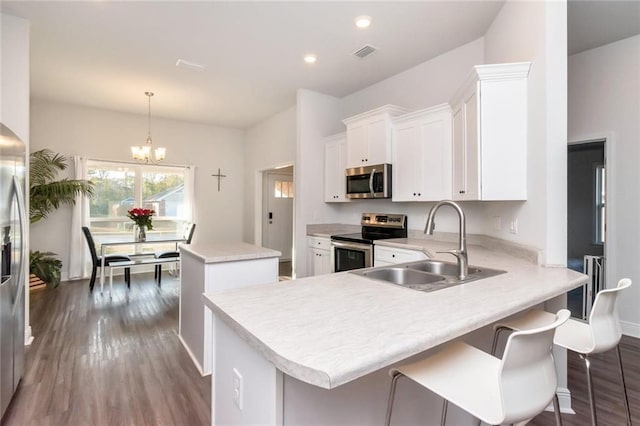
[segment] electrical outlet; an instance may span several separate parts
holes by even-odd
[[[501,218],[500,216],[495,216],[493,217],[494,223],[494,230],[499,231],[502,229]]]
[[[510,222],[510,232],[513,234],[517,234],[518,232],[518,218],[514,219]]]
[[[241,410],[243,409],[243,378],[242,376],[235,367],[233,370],[233,400],[236,406]]]

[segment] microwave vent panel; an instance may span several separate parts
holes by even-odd
[[[370,55],[376,51],[377,49],[376,47],[367,44],[362,47],[352,54],[360,58],[364,58]]]

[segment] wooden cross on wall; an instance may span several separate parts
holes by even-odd
[[[216,177],[218,180],[218,184],[217,189],[218,187],[218,192],[220,192],[220,187],[221,179],[225,177],[227,177],[227,175],[225,175],[221,174],[221,171],[219,167],[218,170],[217,174],[213,174],[210,176]]]

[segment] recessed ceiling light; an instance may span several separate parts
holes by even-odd
[[[359,28],[366,28],[370,26],[371,24],[371,17],[366,15],[363,15],[356,17],[354,21],[356,26]]]
[[[304,61],[309,64],[312,64],[316,62],[317,60],[317,56],[314,54],[306,54],[304,57]]]

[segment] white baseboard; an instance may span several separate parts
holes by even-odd
[[[572,409],[571,404],[571,394],[568,388],[562,388],[558,387],[556,392],[558,396],[560,408],[560,412],[566,414],[576,414],[574,410]],[[553,403],[550,403],[545,409],[545,411],[554,412]]]
[[[178,338],[192,360],[198,371],[203,377],[210,375],[212,373],[205,374],[201,366],[190,349],[186,343],[179,334],[177,334]]]
[[[620,321],[622,332],[625,335],[633,337],[640,338],[640,324],[628,322],[626,321]]]
[[[32,334],[32,330],[31,326],[27,326],[26,328],[25,326],[25,346],[27,346],[31,345],[34,339],[34,337]]]

